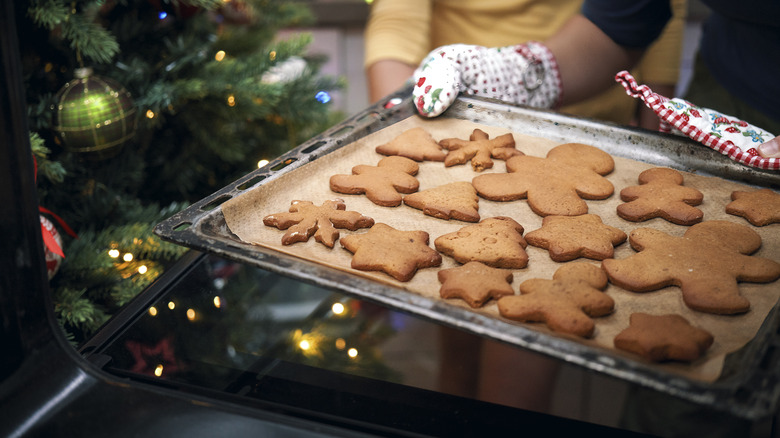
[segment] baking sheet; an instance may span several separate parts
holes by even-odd
[[[542,156],[554,145],[573,140],[592,144],[614,155],[617,170],[607,176],[615,187],[615,194],[605,201],[588,201],[591,213],[599,214],[604,222],[629,232],[632,228],[650,226],[678,236],[687,229],[659,219],[641,223],[626,222],[614,214],[620,188],[635,185],[640,170],[660,165],[697,172],[685,174],[686,184],[705,192],[705,220],[724,219],[749,225],[744,219],[722,213],[731,191],[750,189],[743,182],[756,186],[775,186],[776,175],[746,169],[683,140],[547,113],[464,99],[442,117],[434,120],[420,119],[403,106],[393,111],[369,111],[274,162],[268,170],[256,172],[211,197],[192,211],[160,224],[158,234],[188,246],[213,251],[380,302],[480,334],[540,352],[703,403],[717,405],[750,379],[738,370],[752,367],[777,336],[768,325],[775,323],[779,286],[742,283],[742,293],[751,301],[752,311],[740,316],[719,316],[690,311],[684,305],[676,287],[639,295],[611,286],[606,292],[616,300],[615,313],[596,320],[596,337],[586,340],[550,332],[543,324],[514,323],[498,316],[494,301],[475,311],[459,300],[443,300],[438,297],[437,269],[420,270],[409,283],[399,283],[385,274],[356,271],[348,267],[352,255],[338,245],[331,250],[312,240],[286,247],[280,244],[282,231],[261,224],[264,215],[286,211],[293,199],[308,200],[317,204],[336,197],[344,199],[348,208],[400,229],[428,231],[432,239],[470,224],[436,219],[405,205],[396,208],[378,207],[361,195],[335,194],[328,189],[327,178],[336,173],[348,174],[355,164],[375,164],[381,157],[373,148],[414,126],[422,126],[436,138],[467,137],[476,126],[493,136],[513,132],[519,149],[529,155]],[[651,364],[611,348],[611,338],[626,326],[629,313],[642,310],[654,313],[678,313],[715,334],[715,343],[705,358],[693,364]],[[481,218],[502,215],[513,217],[529,232],[540,227],[542,219],[531,212],[524,200],[501,203],[480,199]],[[418,177],[422,190],[456,180],[470,181],[476,174],[468,165],[445,168],[442,163],[423,162]],[[515,272],[514,289],[527,277],[549,278],[557,267],[544,250],[528,246],[529,267]],[[777,401],[777,386],[762,389],[760,400],[742,401],[751,405],[739,407],[728,401],[729,408],[751,416]],[[780,224],[756,229],[765,243],[756,255],[777,259]],[[615,259],[634,253],[627,243],[616,248]],[[490,172],[505,172],[504,162],[498,161]],[[445,256],[441,269],[457,265]],[[736,366],[726,363],[735,356],[740,358]]]

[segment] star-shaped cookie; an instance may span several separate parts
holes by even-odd
[[[421,231],[406,231],[398,230],[384,223],[377,223],[365,233],[346,236],[339,240],[344,248],[353,253],[351,267],[358,270],[384,272],[399,281],[405,282],[411,280],[416,273],[418,269],[439,266],[442,261],[441,255],[435,250],[428,246],[429,236],[427,232]]]
[[[484,198],[495,201],[509,201],[527,198],[529,207],[539,216],[558,215],[580,215],[588,212],[588,206],[583,199],[605,199],[612,195],[614,188],[611,182],[602,176],[614,170],[614,161],[610,155],[592,146],[576,143],[568,143],[557,146],[550,150],[545,158],[530,156],[516,156],[509,159],[506,164],[508,173],[487,174],[476,176],[472,182],[479,195]]]
[[[752,191],[734,191],[731,195],[732,202],[728,203],[725,209],[726,213],[743,217],[756,226],[763,226],[775,223],[780,223],[780,195],[769,188]]]
[[[458,181],[410,194],[404,197],[403,202],[411,207],[422,210],[424,214],[441,219],[454,219],[469,222],[477,222],[481,219],[478,210],[478,197],[471,183],[464,181]]]
[[[406,157],[419,162],[427,160],[432,161],[444,161],[446,154],[441,147],[427,131],[419,126],[405,131],[387,143],[377,146],[375,151],[383,155],[392,156],[394,155]]]
[[[671,360],[690,362],[700,358],[713,343],[714,339],[712,334],[703,329],[692,326],[685,318],[677,314],[657,315],[652,315],[645,313],[632,313],[630,317],[630,325],[616,336],[613,341],[616,348],[635,353],[655,362]]]
[[[380,160],[376,166],[360,165],[353,167],[351,175],[333,175],[329,182],[331,190],[344,194],[365,194],[374,203],[381,206],[391,207],[400,205],[402,201],[402,194],[408,194],[417,191],[419,187],[419,182],[415,177],[419,170],[419,165],[414,161],[408,158],[397,156],[390,156]]]
[[[493,268],[478,262],[472,261],[460,266],[439,271],[438,278],[442,285],[440,289],[440,296],[445,299],[454,298],[460,298],[467,302],[472,308],[479,308],[490,299],[498,298],[502,296],[515,294],[510,284],[513,278],[512,272],[505,269]]]
[[[649,292],[669,286],[680,286],[684,303],[693,310],[717,314],[738,314],[748,311],[751,303],[740,294],[738,281],[762,283],[776,281],[780,276],[780,263],[768,259],[750,255],[759,249],[761,242],[760,235],[747,226],[727,221],[704,221],[689,228],[681,238],[650,228],[637,228],[629,234],[629,244],[638,252],[624,259],[606,259],[601,264],[612,283],[627,290],[637,292]]]
[[[455,232],[442,235],[434,240],[434,244],[437,250],[444,254],[452,257],[460,263],[464,264],[470,261],[478,261],[490,266],[500,268],[524,268],[528,262],[528,256],[525,250],[527,243],[522,235],[524,228],[514,220],[508,217],[491,217],[483,220],[477,224],[466,226]]]
[[[612,312],[614,305],[614,300],[602,291],[607,287],[607,277],[599,267],[586,262],[576,262],[561,266],[555,273],[552,280],[535,278],[524,281],[519,287],[521,295],[501,297],[498,301],[499,312],[503,317],[514,320],[529,322],[544,322],[551,330],[583,337],[591,337],[595,329],[595,322],[590,318],[604,316]]]
[[[552,260],[558,262],[565,262],[581,257],[597,260],[602,260],[613,257],[614,247],[624,242],[627,238],[626,233],[617,228],[604,224],[598,215],[587,214],[578,216],[547,216],[543,218],[542,227],[526,234],[525,238],[529,245],[547,249]]]
[[[638,178],[639,185],[625,188],[620,192],[621,200],[627,203],[617,205],[617,214],[622,218],[636,223],[658,217],[679,225],[691,225],[701,222],[703,218],[703,212],[694,206],[702,204],[704,194],[695,188],[682,186],[684,179],[682,174],[674,169],[664,168],[652,168],[641,172]]]
[[[276,213],[264,217],[263,221],[266,226],[272,226],[282,230],[288,230],[282,237],[282,244],[287,245],[308,240],[310,236],[314,235],[316,241],[332,249],[339,236],[338,228],[354,231],[360,228],[367,228],[374,225],[374,220],[355,211],[347,211],[344,201],[339,199],[325,201],[321,206],[316,206],[311,201],[293,200],[288,212]]]
[[[490,140],[488,134],[481,130],[475,129],[470,136],[468,141],[456,138],[443,139],[439,143],[439,145],[450,151],[444,160],[445,167],[449,167],[471,161],[473,170],[479,172],[493,167],[494,164],[492,158],[506,160],[514,156],[523,155],[523,153],[515,148],[515,141],[513,136],[510,132]]]

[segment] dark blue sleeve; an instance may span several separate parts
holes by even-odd
[[[651,44],[660,34],[672,15],[670,1],[660,0],[585,0],[582,9],[583,15],[591,21],[619,45],[631,48],[644,48]]]

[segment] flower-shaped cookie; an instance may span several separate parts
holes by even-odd
[[[339,236],[338,228],[354,231],[360,228],[367,228],[374,225],[374,220],[355,211],[347,211],[343,200],[337,199],[323,202],[322,206],[316,206],[311,201],[293,200],[288,212],[276,213],[264,217],[263,221],[265,225],[275,227],[281,230],[289,230],[282,236],[282,244],[287,245],[308,240],[310,236],[314,235],[316,241],[332,249]]]
[[[626,233],[621,230],[603,223],[599,215],[587,214],[578,216],[548,216],[544,217],[541,228],[527,233],[525,237],[529,245],[547,249],[552,260],[558,262],[563,262],[582,257],[598,260],[602,260],[613,257],[614,246],[621,244],[627,239]]]

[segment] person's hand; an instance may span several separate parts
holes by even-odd
[[[759,154],[765,158],[780,158],[780,136],[778,136],[760,145],[757,149],[759,152]]]
[[[422,116],[433,117],[438,116],[450,106],[461,92],[468,94],[493,98],[516,104],[523,104],[539,108],[553,108],[561,98],[561,82],[556,61],[551,52],[541,43],[531,42],[515,46],[496,48],[458,44],[439,47],[428,54],[414,73],[415,86],[413,92],[413,100],[418,111]]]

